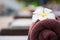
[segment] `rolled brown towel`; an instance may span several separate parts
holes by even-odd
[[[40,21],[34,24],[29,30],[28,36],[28,40],[60,40],[60,22],[57,21],[52,19],[48,19],[46,20]]]

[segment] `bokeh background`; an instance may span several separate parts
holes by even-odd
[[[29,27],[32,25],[32,17],[33,13],[36,8],[36,7],[43,6],[47,8],[48,8],[52,9],[54,14],[55,14],[56,17],[60,17],[60,0],[0,0],[0,33],[1,37],[0,35],[0,40],[27,40]],[[3,35],[3,36],[2,37],[2,35]],[[5,35],[5,36],[4,37],[4,35]]]

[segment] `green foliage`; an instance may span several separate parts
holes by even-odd
[[[28,3],[33,4],[37,6],[39,5],[39,0],[24,0]]]
[[[23,1],[24,1],[28,4],[33,4],[35,6],[39,6],[40,5],[39,0],[17,0],[18,2]]]
[[[27,5],[28,4],[33,4],[35,6],[39,6],[40,4],[40,0],[17,0],[18,2],[23,1],[25,1]],[[54,1],[58,4],[60,4],[60,0],[46,0],[46,3],[53,3]]]
[[[56,0],[57,3],[60,4],[60,0]]]

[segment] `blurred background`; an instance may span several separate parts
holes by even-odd
[[[0,40],[27,40],[29,27],[32,25],[32,17],[33,13],[36,8],[36,7],[43,6],[47,8],[48,8],[52,9],[54,14],[55,14],[56,18],[59,17],[60,19],[60,0],[0,0],[0,33],[1,37],[0,35]]]

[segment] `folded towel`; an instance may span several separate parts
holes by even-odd
[[[28,36],[28,40],[60,40],[60,22],[57,21],[52,19],[46,19],[48,20],[39,21],[32,26],[29,30]]]

